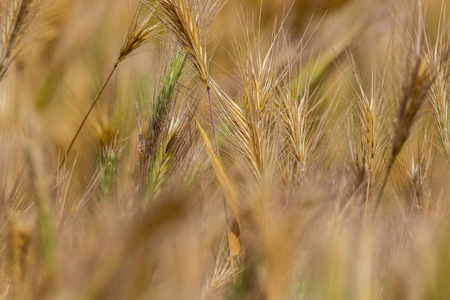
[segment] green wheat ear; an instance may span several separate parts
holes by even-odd
[[[166,180],[171,169],[172,163],[179,145],[180,135],[179,131],[182,129],[183,122],[178,122],[171,114],[174,104],[176,87],[182,74],[186,61],[186,54],[176,51],[167,67],[162,73],[161,78],[162,78],[155,96],[155,102],[152,108],[152,117],[149,126],[148,134],[145,140],[141,129],[139,129],[140,140],[139,143],[140,152],[144,159],[145,165],[144,177],[146,175],[146,194],[156,194],[160,189]],[[140,127],[140,118],[138,112],[138,127]]]
[[[109,196],[111,192],[111,188],[114,177],[115,178],[117,167],[118,162],[118,158],[114,151],[112,150],[107,150],[104,157],[105,161],[103,165],[103,174],[100,186],[102,193],[105,196]]]
[[[152,127],[153,133],[158,134],[160,129],[159,126],[167,116],[173,104],[174,100],[174,94],[176,86],[179,80],[186,62],[186,54],[180,53],[176,51],[175,54],[171,60],[167,69],[162,76],[163,79],[160,84],[158,92],[156,98],[156,102],[153,108],[153,116]]]
[[[118,144],[115,138],[111,145],[105,145],[100,147],[99,151],[96,156],[95,163],[96,169],[100,171],[99,178],[99,186],[101,194],[106,201],[111,195],[112,189],[112,185],[116,177],[119,163],[123,148]]]

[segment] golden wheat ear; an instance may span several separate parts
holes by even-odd
[[[89,116],[112,77],[120,63],[126,59],[132,53],[147,42],[158,33],[157,32],[160,27],[159,23],[154,23],[153,14],[154,10],[147,0],[140,1],[136,12],[134,16],[125,40],[121,48],[118,58],[105,82],[84,117],[69,145],[58,169],[60,171],[66,161],[67,157],[80,133]]]
[[[354,142],[350,144],[353,164],[354,178],[354,193],[362,192],[366,195],[360,194],[360,204],[364,205],[365,214],[369,204],[369,200],[374,193],[374,189],[383,174],[386,149],[389,142],[388,121],[388,97],[386,85],[392,71],[388,68],[387,70],[381,70],[379,74],[375,66],[372,66],[371,83],[369,87],[363,79],[360,71],[360,67],[357,63],[353,55],[349,56],[349,61],[351,65],[353,75],[356,82],[350,97],[353,117],[351,119],[352,127],[358,129],[355,133]]]
[[[121,48],[118,60],[117,62],[119,63],[127,58],[130,54],[143,45],[152,38],[161,26],[161,23],[155,23],[153,16],[154,8],[149,4],[145,4],[148,2],[140,2],[137,10],[133,18],[132,24],[130,27],[124,42]]]
[[[419,50],[411,60],[412,68],[409,72],[400,101],[398,110],[393,129],[393,136],[391,144],[391,151],[387,166],[387,171],[376,202],[373,215],[376,213],[383,192],[396,160],[404,146],[410,135],[413,127],[417,120],[421,109],[430,93],[431,88],[440,72],[440,69],[436,61],[422,56]],[[418,43],[417,49],[421,48],[421,36]]]
[[[160,16],[162,22],[173,34],[180,45],[185,52],[189,60],[195,68],[200,78],[206,86],[209,102],[211,119],[217,152],[219,148],[217,140],[211,96],[211,90],[209,70],[209,61],[208,52],[206,48],[206,38],[212,21],[214,17],[227,1],[224,0],[158,0]]]
[[[34,21],[40,9],[40,0],[3,0],[0,4],[0,10],[1,22],[0,26],[1,34],[0,65],[0,80],[1,80],[15,59],[21,54],[25,47],[28,38],[33,27]]]

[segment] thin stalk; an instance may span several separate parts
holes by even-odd
[[[210,114],[212,125],[214,138],[215,140],[216,151],[218,155],[219,154],[219,150],[218,141],[216,133],[214,118],[213,113],[213,109],[211,95],[210,88],[208,85],[207,88],[208,98],[209,100]]]
[[[230,250],[231,250],[230,239],[229,241],[231,230],[231,228],[228,215],[227,208],[227,204],[225,198],[222,199],[223,203],[224,211],[226,226],[227,236],[227,240],[229,245],[228,245]],[[231,255],[231,252],[230,253]]]
[[[368,179],[366,193],[365,207],[364,211],[365,217],[367,214],[367,209],[369,200],[370,190],[371,178],[372,172],[370,171],[369,170]]]
[[[62,168],[68,156],[68,155],[72,148],[82,129],[93,109],[96,104],[101,96],[116,70],[119,63],[119,59],[115,64],[108,77],[104,83],[102,87],[91,105],[90,109],[88,111],[85,115],[72,140],[69,146],[66,151],[65,155],[62,160],[58,169],[59,172]]]

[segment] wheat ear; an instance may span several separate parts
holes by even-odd
[[[208,97],[210,110],[210,114],[214,137],[215,141],[216,151],[219,150],[215,125],[211,95],[211,90],[209,70],[209,60],[206,45],[206,36],[213,18],[225,3],[224,0],[213,1],[211,0],[159,0],[160,13],[161,19],[164,24],[174,35],[180,45],[186,53],[189,60],[195,68],[200,78],[206,86]]]
[[[390,157],[387,166],[387,170],[375,204],[373,215],[375,215],[388,180],[396,160],[409,136],[410,136],[411,130],[417,118],[419,112],[428,94],[430,89],[438,74],[438,69],[435,62],[421,57],[417,54],[414,66],[404,90],[397,115],[394,125],[394,132]]]
[[[0,13],[2,18],[0,27],[1,33],[0,65],[0,80],[1,80],[15,59],[20,55],[23,50],[35,19],[39,11],[40,0],[2,0]]]

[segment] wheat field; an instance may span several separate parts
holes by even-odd
[[[94,0],[0,0],[0,299],[343,299],[428,299],[450,299],[450,8],[445,0]]]

